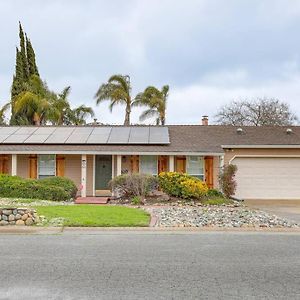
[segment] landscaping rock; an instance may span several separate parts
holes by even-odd
[[[7,221],[8,221],[8,217],[6,215],[2,215],[2,220]]]
[[[25,222],[25,226],[26,224],[28,226],[33,224],[34,223],[32,218],[27,218]]]
[[[22,217],[21,219],[24,221],[26,221],[28,217],[28,214],[26,212]]]
[[[7,225],[8,225],[8,221],[2,220],[0,222],[0,226]]]
[[[11,214],[12,214],[12,210],[10,210],[4,209],[3,211],[2,209],[2,214],[8,216]]]
[[[20,220],[22,216],[20,215],[22,214],[17,213],[15,216],[15,220]]]
[[[144,209],[158,218],[156,226],[167,227],[205,227],[209,226],[234,228],[247,227],[269,228],[276,227],[300,227],[300,224],[286,220],[262,211],[252,210],[244,206],[238,205],[240,206],[229,205],[231,206],[189,206],[147,207]]]
[[[15,221],[15,216],[12,214],[8,216],[8,221]]]
[[[17,220],[16,223],[16,225],[25,225],[25,222],[22,220]]]

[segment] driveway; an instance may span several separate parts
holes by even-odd
[[[122,299],[299,299],[300,240],[300,233],[259,233],[197,232],[111,231],[67,231],[61,234],[35,235],[0,235],[1,266],[0,271],[0,299]]]
[[[300,200],[245,200],[245,204],[250,207],[262,210],[279,216],[296,222],[300,224]]]

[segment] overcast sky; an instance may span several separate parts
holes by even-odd
[[[208,114],[211,120],[219,106],[234,100],[244,97],[250,98],[260,96],[275,97],[290,104],[291,108],[300,116],[299,96],[300,91],[300,0],[225,0],[128,0],[124,1],[110,0],[105,1],[79,0],[24,1],[0,0],[0,104],[4,103],[9,97],[15,62],[15,48],[18,44],[18,20],[22,22],[24,29],[32,41],[41,77],[46,80],[50,89],[58,92],[68,85],[72,87],[70,98],[73,105],[85,104],[91,106],[95,106],[94,94],[101,83],[105,82],[111,74],[130,74],[134,95],[149,85],[160,87],[166,84],[170,84],[170,94],[168,103],[167,120],[168,124],[198,124],[202,115]],[[98,120],[105,123],[123,123],[124,107],[119,107],[111,113],[107,110],[108,103],[103,103],[95,108]],[[138,121],[139,111],[133,111],[132,118],[134,123]]]

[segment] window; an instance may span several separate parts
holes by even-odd
[[[157,175],[158,169],[158,165],[157,156],[154,156],[148,155],[146,156],[140,156],[140,173],[144,174]]]
[[[56,175],[56,159],[55,155],[38,155],[38,178],[40,179],[48,177],[51,177]]]
[[[202,157],[196,156],[187,156],[187,173],[202,180],[204,180],[204,161]]]

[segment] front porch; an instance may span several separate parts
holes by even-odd
[[[107,197],[112,196],[108,186],[109,181],[116,176],[123,174],[144,173],[156,175],[161,172],[172,171],[187,173],[205,181],[209,188],[217,188],[219,171],[223,161],[221,156],[211,155],[191,155],[181,154],[179,155],[151,154],[75,154],[18,154],[0,154],[0,173],[15,175],[25,178],[43,178],[51,176],[64,176],[74,181],[78,188],[78,196],[83,198],[88,197],[97,197],[92,201],[100,201],[100,197]]]

